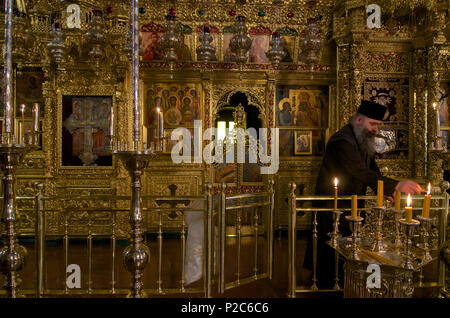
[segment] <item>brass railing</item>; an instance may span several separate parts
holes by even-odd
[[[307,196],[296,196],[295,191],[296,187],[295,183],[290,184],[289,207],[288,244],[288,255],[289,259],[288,278],[288,297],[296,298],[296,293],[321,292],[340,292],[343,290],[339,287],[338,266],[338,256],[336,252],[335,265],[335,279],[336,283],[333,289],[319,289],[317,286],[317,258],[318,230],[317,213],[331,213],[329,208],[304,207],[300,206],[302,202],[319,201],[329,201],[334,200],[334,196],[319,196],[315,195]],[[297,233],[297,212],[305,212],[312,213],[313,266],[312,275],[312,284],[310,287],[297,285],[296,253]],[[449,193],[445,192],[440,195],[433,195],[431,211],[437,211],[436,216],[438,224],[438,233],[439,237],[438,244],[439,249],[446,240],[446,234],[448,223],[449,200],[450,198]],[[422,283],[423,276],[422,271],[419,274],[419,280],[415,285],[418,287],[439,287],[441,292],[447,294],[445,264],[438,253],[439,270],[437,282]],[[358,200],[364,201],[366,207],[358,208],[358,211],[367,210],[367,204],[369,200],[375,201],[376,196],[358,196]],[[424,199],[424,195],[412,195],[413,202],[417,203]],[[338,201],[351,201],[351,196],[339,196]],[[413,208],[413,212],[422,210],[421,204],[416,204]],[[351,209],[343,209],[339,208],[339,210],[348,213]],[[407,197],[403,194],[402,199]]]
[[[273,266],[273,233],[274,187],[271,179],[267,192],[225,195],[225,185],[221,185],[221,189],[216,198],[216,209],[212,209],[214,205],[211,185],[207,185],[203,196],[142,196],[144,216],[153,213],[155,225],[146,234],[156,234],[156,241],[151,246],[157,250],[150,257],[152,273],[149,267],[143,272],[143,276],[152,275],[151,283],[155,288],[144,288],[144,293],[149,295],[202,294],[206,297],[211,297],[213,292],[213,283],[218,281],[218,293],[265,277],[272,278]],[[117,288],[118,269],[116,263],[119,258],[117,240],[129,238],[123,235],[118,235],[118,214],[128,215],[131,196],[99,195],[72,195],[46,196],[42,194],[43,184],[36,184],[37,194],[33,197],[17,197],[17,202],[34,201],[34,207],[20,208],[20,212],[35,212],[35,267],[32,272],[36,280],[35,289],[23,289],[21,293],[35,297],[89,295],[127,295],[129,289]],[[73,250],[72,241],[76,239],[85,242],[87,246],[86,257],[80,261],[87,263],[86,270],[83,275],[88,275],[80,288],[69,288],[66,282],[67,274],[62,275],[62,281],[55,281],[54,274],[50,277],[47,272],[49,268],[46,243],[62,240],[61,262],[66,270],[70,264],[70,256]],[[186,245],[189,229],[185,220],[185,211],[199,211],[203,211],[203,224],[204,228],[202,270],[203,284],[193,284],[194,287],[184,286]],[[176,231],[179,236],[180,253],[177,259],[181,264],[179,287],[165,288],[163,280],[163,257],[167,255],[164,248],[164,233],[175,233],[173,228],[168,229],[163,227],[162,214],[175,211],[182,214],[178,217],[181,225]],[[111,250],[108,262],[111,271],[110,276],[109,288],[100,288],[93,283],[93,278],[97,278],[100,273],[93,268],[93,244],[96,239],[105,239],[109,241]],[[231,270],[225,266],[225,240],[234,241],[236,249],[236,261],[237,267],[236,280],[225,282],[225,272]],[[243,247],[253,247],[252,264],[252,273],[247,277],[242,277],[241,268],[241,238],[251,241]],[[107,232],[104,224],[101,231],[97,231],[95,213],[108,213]],[[227,228],[235,229],[233,234],[227,234],[226,218],[236,214],[235,223]],[[246,213],[250,218],[250,233],[240,230],[244,225],[241,221]],[[79,226],[72,225],[73,216],[79,218],[80,213],[84,213],[82,233]],[[202,209],[194,208],[187,206],[196,199],[203,202]],[[50,219],[58,217],[58,226],[49,223]],[[107,268],[102,269],[101,274],[104,278]],[[213,258],[217,250],[217,262]],[[260,247],[262,239],[265,247]],[[213,269],[218,265],[218,271]]]
[[[253,281],[267,277],[271,280],[273,271],[273,225],[274,203],[274,185],[273,180],[269,180],[269,192],[264,192],[252,194],[248,194],[226,195],[226,185],[222,184],[220,190],[218,217],[219,239],[219,274],[218,283],[219,293],[223,293],[228,289],[252,282]],[[252,275],[246,277],[242,277],[241,269],[242,239],[245,236],[251,236],[254,245],[253,256],[253,264]],[[235,241],[236,252],[235,256],[236,264],[235,280],[226,282],[225,273],[226,243],[226,239]],[[258,267],[258,255],[259,248],[258,241],[260,236],[264,236],[266,245],[265,249],[266,255],[266,269],[261,271]],[[242,224],[243,212],[251,217],[251,223],[252,233],[242,233]],[[232,212],[235,212],[234,225],[235,233],[230,235],[226,233],[228,216],[232,216]]]
[[[118,213],[129,213],[129,208],[59,208],[55,209],[45,203],[68,200],[82,202],[90,202],[94,201],[113,202],[113,206],[119,201],[130,201],[130,196],[91,195],[87,196],[43,196],[41,192],[43,185],[38,184],[36,197],[17,197],[18,202],[34,200],[35,216],[35,242],[36,266],[35,270],[36,284],[35,290],[23,290],[22,294],[35,294],[36,298],[55,295],[76,295],[83,294],[104,295],[109,294],[126,295],[129,289],[116,289],[116,270],[115,266],[117,243],[118,237],[116,232],[117,228],[116,218]],[[144,289],[145,294],[156,294],[201,293],[206,297],[211,297],[212,284],[213,226],[213,211],[212,186],[208,184],[204,196],[143,196],[142,200],[147,203],[143,213],[157,213],[159,219],[157,233],[157,269],[157,287],[152,289]],[[46,274],[47,262],[45,245],[48,240],[63,239],[64,269],[68,268],[70,238],[81,238],[87,241],[87,250],[88,273],[87,288],[69,289],[65,280],[61,284],[61,288],[49,289],[46,285]],[[163,243],[163,230],[161,216],[164,211],[176,211],[181,213],[182,224],[180,233],[181,247],[181,274],[179,288],[163,288],[162,273]],[[184,220],[186,211],[203,211],[204,222],[203,259],[202,273],[203,281],[202,287],[185,288],[184,283],[184,274],[186,247],[186,237],[188,229]],[[94,238],[109,238],[111,246],[111,287],[107,289],[93,288],[92,283],[92,255]],[[93,219],[91,215],[96,212],[110,212],[110,224],[111,230],[110,234],[97,234],[93,229]],[[87,212],[87,234],[70,233],[70,212]],[[187,206],[163,207],[148,207],[157,200],[161,202],[188,201],[199,200],[203,202],[203,209],[194,209]],[[58,234],[48,233],[46,226],[46,219],[53,213],[59,213],[63,220],[62,233]],[[150,274],[146,270],[143,275]],[[2,289],[1,294],[6,294]]]

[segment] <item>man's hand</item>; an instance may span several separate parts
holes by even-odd
[[[410,180],[405,180],[407,181],[402,181],[397,184],[395,188],[395,190],[408,194],[419,194],[423,192],[425,192],[424,191],[419,184],[415,182]]]

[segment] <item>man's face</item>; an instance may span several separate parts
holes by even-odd
[[[369,118],[365,117],[367,118],[361,118],[361,124],[364,128],[364,129],[368,134],[369,136],[373,135],[374,136],[378,130],[381,125],[382,125],[382,121]]]

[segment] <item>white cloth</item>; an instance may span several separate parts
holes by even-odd
[[[204,227],[204,208],[205,200],[194,200],[188,207],[193,210],[185,210],[185,219],[188,227],[188,231],[186,244],[185,267],[185,271],[184,278],[186,286],[202,278],[203,269]]]

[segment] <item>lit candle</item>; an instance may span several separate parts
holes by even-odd
[[[160,138],[163,138],[164,136],[164,115],[162,111],[159,111],[160,116],[159,121],[160,119],[159,129],[160,127],[159,134]]]
[[[395,192],[395,210],[399,211],[401,208],[401,192],[397,190]]]
[[[21,116],[21,142],[23,141],[24,143],[24,138],[25,134],[24,129],[25,129],[24,124],[24,118],[25,104],[21,104],[20,106]]]
[[[111,137],[114,136],[114,108],[112,105],[110,112],[110,131],[109,133]]]
[[[357,195],[352,195],[351,210],[351,214],[352,218],[356,218],[357,216]]]
[[[383,205],[383,182],[382,180],[378,180],[377,189],[377,205],[378,207],[382,207]]]
[[[155,137],[157,138],[161,138],[163,137],[162,133],[163,135],[163,115],[159,107],[157,109],[157,125]]]
[[[38,132],[39,130],[39,104],[34,102],[32,110],[33,120],[33,132]]]
[[[408,194],[407,201],[407,206],[405,208],[405,218],[407,222],[411,222],[412,220],[412,213],[411,200],[411,196],[412,195]]]
[[[425,195],[422,212],[422,217],[427,218],[429,218],[430,211],[431,195],[431,185],[429,182],[428,187],[428,191],[426,195]]]
[[[337,188],[338,183],[338,179],[336,178],[334,178],[334,210],[337,210],[337,204],[338,190],[338,186]]]
[[[438,107],[436,102],[433,103],[433,108],[434,108],[436,115],[435,113],[436,119],[436,134],[439,138],[441,136],[440,123],[439,111],[439,107]]]

